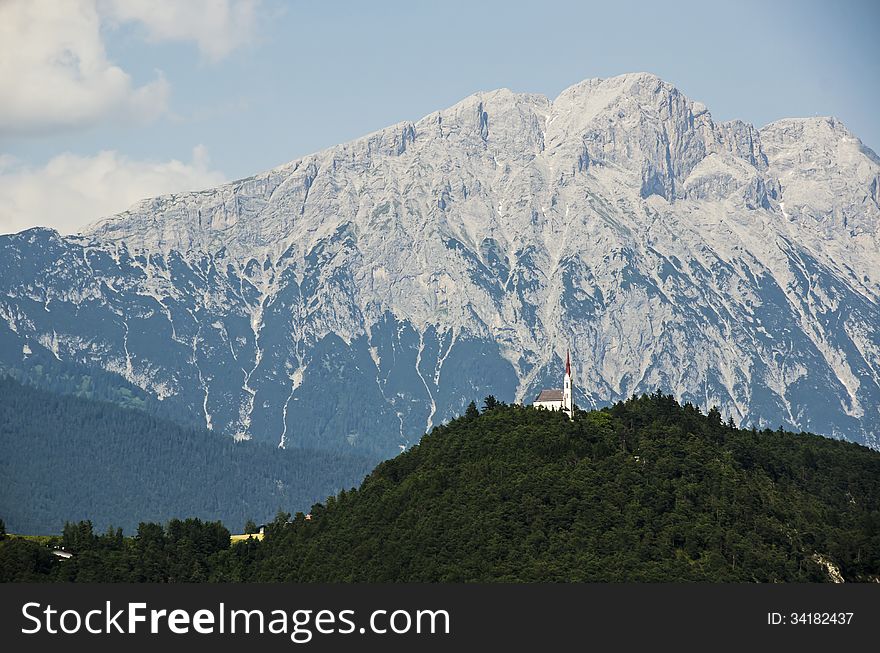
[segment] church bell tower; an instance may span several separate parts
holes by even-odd
[[[573,419],[573,387],[570,360],[570,352],[567,351],[565,371],[563,393],[562,409],[567,413],[569,417]]]

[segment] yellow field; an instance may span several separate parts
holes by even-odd
[[[263,533],[256,533],[254,534],[249,534],[231,535],[231,543],[243,541],[249,538],[254,538],[258,540],[263,540]]]

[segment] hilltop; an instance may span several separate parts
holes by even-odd
[[[799,581],[827,580],[827,569],[817,561],[828,560],[849,581],[880,575],[880,454],[864,447],[811,435],[737,429],[723,423],[717,410],[705,415],[691,405],[680,406],[671,396],[657,395],[631,399],[605,410],[582,413],[572,423],[559,414],[518,406],[499,406],[437,428],[416,447],[378,466],[358,490],[340,495],[313,510],[314,521],[271,532],[265,543],[265,558],[252,565],[253,579],[312,581]]]

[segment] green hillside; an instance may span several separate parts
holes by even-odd
[[[707,417],[691,406],[680,407],[672,397],[658,395],[630,400],[605,410],[579,414],[572,423],[561,415],[517,406],[500,406],[437,428],[416,447],[379,466],[356,492],[344,493],[317,510],[316,520],[274,534],[265,541],[265,559],[252,564],[251,577],[262,580],[341,581],[810,581],[828,578],[816,555],[832,561],[847,580],[862,580],[880,574],[880,453],[853,444],[810,435],[740,430],[724,425],[715,410]]]

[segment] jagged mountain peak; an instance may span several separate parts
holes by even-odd
[[[430,114],[417,121],[398,123],[353,141],[318,152],[260,174],[209,190],[145,199],[121,214],[103,218],[84,231],[106,240],[124,241],[138,248],[162,251],[200,249],[211,251],[224,246],[247,253],[255,247],[275,245],[291,236],[290,221],[266,220],[265,203],[275,197],[294,195],[305,204],[317,179],[335,178],[334,185],[346,184],[340,179],[354,175],[361,181],[373,173],[387,177],[390,168],[413,167],[423,176],[436,174],[438,161],[447,169],[461,168],[463,160],[479,160],[503,171],[508,166],[523,168],[538,158],[556,171],[561,164],[571,171],[593,164],[616,164],[646,177],[644,193],[660,192],[671,200],[673,191],[668,181],[656,179],[688,171],[707,149],[691,126],[693,104],[673,87],[647,72],[606,79],[587,80],[565,90],[553,103],[544,96],[501,89],[473,94],[447,109]],[[621,152],[608,151],[605,141],[621,142],[620,129],[629,134]],[[592,151],[583,144],[591,138],[603,144],[601,152]],[[669,159],[664,148],[668,139],[675,140],[673,161]],[[697,108],[697,112],[708,120],[706,112]],[[674,106],[662,97],[674,98]],[[245,215],[252,224],[240,222]]]
[[[796,152],[799,157],[809,156],[811,152],[821,152],[822,156],[831,158],[817,163],[836,165],[851,163],[871,168],[880,166],[880,157],[866,145],[838,118],[831,116],[817,116],[804,118],[786,118],[769,123],[759,130],[763,141],[774,156],[781,152]]]
[[[601,167],[617,169],[639,185],[643,198],[656,194],[670,201],[687,194],[705,194],[705,175],[700,176],[697,190],[687,188],[688,176],[710,154],[736,157],[761,170],[766,166],[757,130],[737,120],[715,126],[708,111],[656,76],[646,73],[635,73],[604,79],[588,79],[565,90],[552,102],[543,96],[501,89],[473,94],[456,104],[414,122],[402,122],[344,144],[305,157],[260,174],[213,189],[144,200],[122,214],[102,219],[88,228],[85,233],[155,251],[228,248],[247,257],[254,248],[276,247],[298,234],[292,221],[265,210],[274,198],[301,203],[300,214],[314,197],[313,186],[325,181],[332,187],[364,188],[373,175],[387,182],[407,168],[424,181],[451,186],[447,175],[478,161],[501,174],[529,169],[529,175],[560,175],[556,180]],[[737,178],[752,202],[766,201],[751,174],[734,161],[710,166],[728,168],[723,174]],[[433,189],[442,208],[449,190]],[[361,201],[353,197],[349,200],[351,210]],[[544,186],[557,182],[545,179]]]
[[[820,134],[825,137],[833,137],[856,138],[841,120],[834,116],[812,116],[810,117],[796,117],[784,118],[773,121],[761,128],[762,132],[783,134],[791,136],[800,136]]]
[[[563,104],[567,108],[572,104],[602,101],[610,104],[621,98],[633,98],[638,101],[649,103],[655,100],[656,96],[665,97],[672,95],[682,95],[676,87],[650,72],[637,72],[602,78],[588,78],[572,85],[560,92],[553,104]]]
[[[262,173],[209,190],[145,199],[123,213],[98,220],[84,232],[148,249],[216,249],[227,245],[236,251],[236,239],[243,239],[244,250],[276,243],[288,237],[290,224],[273,221],[243,230],[240,219],[244,214],[252,220],[276,194],[306,194],[318,176],[334,175],[338,185],[346,173],[359,176],[388,167],[386,160],[400,158],[421,169],[422,176],[438,173],[437,168],[423,164],[443,159],[447,168],[460,167],[463,159],[485,159],[503,170],[506,165],[524,167],[536,158],[561,176],[598,166],[611,167],[628,174],[630,183],[638,183],[643,197],[658,195],[670,201],[683,197],[713,197],[712,186],[726,193],[731,180],[742,188],[748,204],[771,204],[775,191],[773,174],[766,174],[768,163],[763,141],[768,141],[773,152],[841,139],[849,149],[862,154],[875,167],[880,161],[834,118],[781,119],[759,130],[739,119],[716,124],[704,104],[690,100],[673,85],[652,74],[641,72],[606,78],[587,79],[564,90],[552,102],[544,96],[502,89],[476,93],[449,107],[414,121],[401,122],[360,138],[299,159]]]

